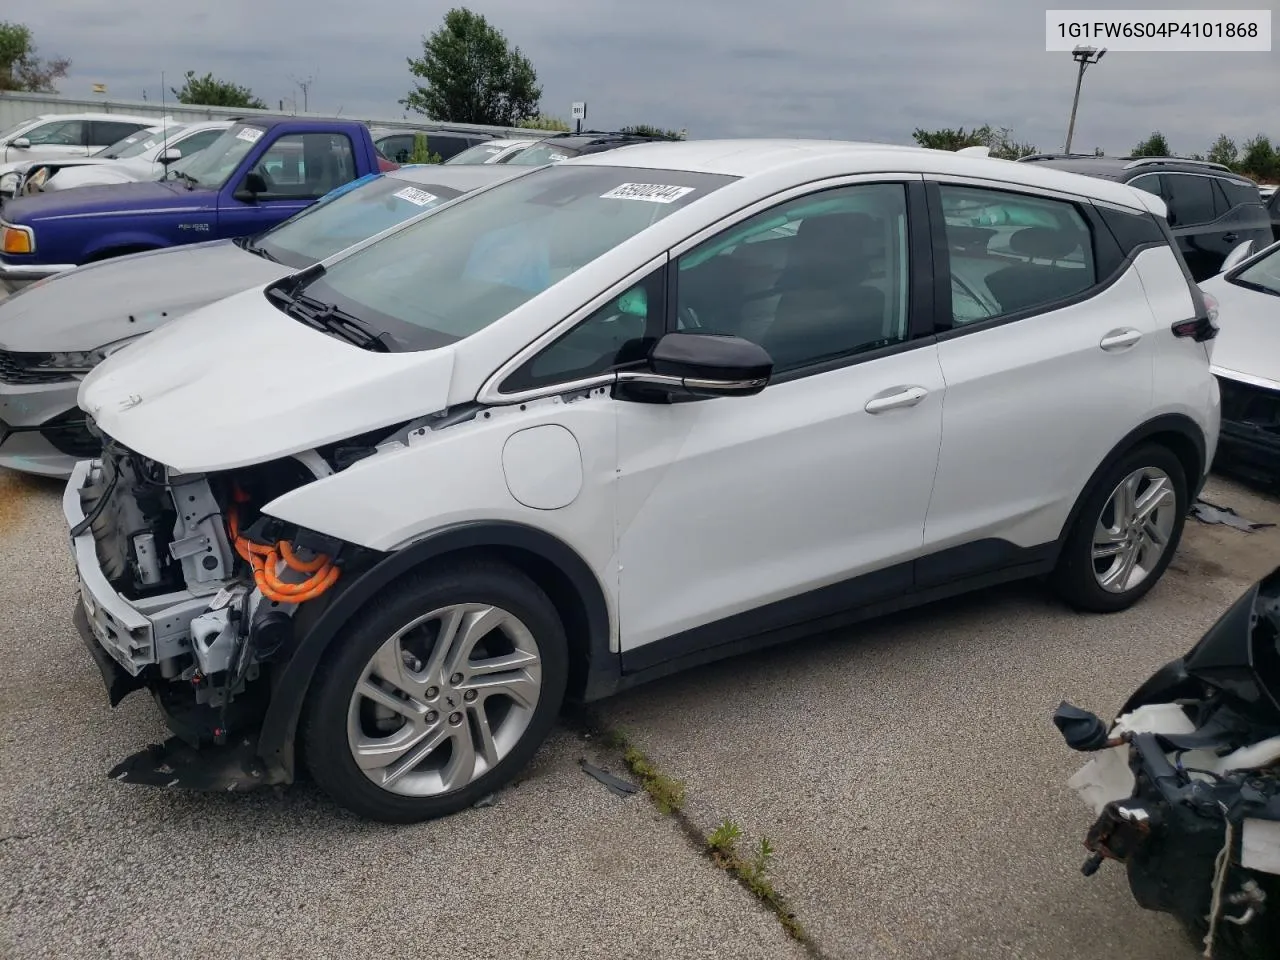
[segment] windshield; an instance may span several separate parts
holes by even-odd
[[[732,181],[733,177],[680,171],[584,165],[551,166],[500,184],[419,221],[332,265],[305,289],[306,297],[332,304],[414,349],[430,349],[460,340],[484,328],[649,226]]]
[[[139,130],[120,140],[95,152],[92,156],[110,159],[121,158],[123,151],[138,143],[143,141],[159,131],[158,126]]]
[[[559,162],[577,155],[579,151],[559,145],[555,145],[543,142],[526,148],[511,158],[507,162],[514,166],[538,166],[548,163]]]
[[[349,191],[342,188],[261,236],[255,245],[273,258],[289,266],[303,268],[456,197],[463,192],[454,188],[432,183],[416,183],[384,174]]]
[[[20,132],[36,124],[40,118],[33,119],[29,118],[0,131],[0,141],[7,141],[15,137]]]
[[[449,164],[484,164],[491,158],[510,148],[510,144],[505,145],[486,142],[475,145],[460,152],[445,162]]]
[[[1230,279],[1232,283],[1280,297],[1280,244],[1277,244],[1269,254],[1242,270]]]
[[[265,131],[261,127],[243,123],[236,123],[225,131],[205,149],[175,161],[156,179],[162,179],[182,173],[181,179],[191,178],[197,186],[212,188],[221,188]]]
[[[162,144],[165,140],[174,138],[180,131],[184,129],[186,125],[173,125],[165,129],[156,129],[146,132],[145,135],[126,139],[131,142],[116,154],[117,159],[125,159],[137,156]],[[122,145],[127,141],[121,141]]]

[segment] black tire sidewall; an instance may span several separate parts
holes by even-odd
[[[1190,508],[1188,483],[1183,465],[1176,455],[1166,447],[1156,444],[1144,444],[1119,458],[1101,474],[1084,501],[1064,544],[1053,579],[1057,592],[1074,607],[1093,612],[1116,612],[1132,606],[1160,580],[1179,547],[1187,513]],[[1124,593],[1110,593],[1097,584],[1092,557],[1094,528],[1111,494],[1124,478],[1142,467],[1156,467],[1168,475],[1175,491],[1175,517],[1169,545],[1154,570],[1139,585]]]
[[[563,626],[550,600],[525,574],[505,564],[484,562],[416,572],[393,585],[358,613],[336,639],[317,670],[304,712],[303,753],[312,778],[339,804],[366,818],[393,823],[411,823],[443,816],[465,809],[510,781],[527,765],[553,726],[563,702],[568,675],[568,648]],[[536,638],[541,659],[542,683],[538,705],[520,742],[495,767],[459,791],[435,797],[405,797],[379,788],[357,767],[347,742],[347,717],[350,698],[362,670],[379,646],[408,622],[436,608],[459,603],[482,603],[495,605],[518,617]]]

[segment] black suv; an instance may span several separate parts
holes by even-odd
[[[397,163],[408,164],[414,151],[414,141],[417,134],[426,135],[428,152],[440,155],[442,162],[469,148],[492,138],[490,134],[479,132],[436,129],[424,129],[412,130],[383,128],[372,130],[375,145],[384,156]]]
[[[516,166],[535,166],[640,143],[667,141],[678,138],[649,136],[616,132],[586,131],[580,133],[561,133],[541,138],[538,143],[527,148],[514,155],[508,162]]]
[[[1252,239],[1256,251],[1272,242],[1272,221],[1255,183],[1220,164],[1179,158],[1149,157],[1126,159],[1087,155],[1039,154],[1021,158],[1020,162],[1033,162],[1075,173],[1126,183],[1160,197],[1167,204],[1169,224],[1195,281],[1199,282],[1217,274],[1226,256],[1238,245]]]

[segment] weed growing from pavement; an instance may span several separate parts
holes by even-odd
[[[685,787],[683,783],[664,774],[650,758],[634,746],[623,731],[606,727],[588,713],[580,718],[587,734],[607,748],[619,751],[626,766],[638,779],[659,812],[674,819],[693,843],[717,866],[732,876],[775,915],[787,934],[803,945],[811,956],[822,957],[821,952],[805,931],[783,897],[775,888],[767,873],[775,857],[775,847],[763,836],[748,857],[740,854],[738,844],[742,836],[741,827],[727,817],[710,835],[705,835],[684,811]]]

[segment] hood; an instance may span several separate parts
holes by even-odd
[[[81,189],[86,186],[136,182],[150,179],[158,174],[156,168],[150,161],[131,158],[94,165],[76,165],[64,168],[55,176],[50,178],[39,192],[48,193],[69,189]]]
[[[9,223],[32,225],[44,220],[85,214],[138,213],[157,210],[203,209],[216,192],[202,189],[189,190],[184,182],[144,181],[103,186],[88,186],[71,191],[52,192],[14,198],[5,205],[4,216]]]
[[[1280,384],[1280,298],[1231,284],[1220,275],[1198,284],[1203,291],[1217,299],[1219,304],[1218,335],[1213,341],[1212,365],[1229,377],[1231,371]]]
[[[88,375],[80,386],[78,402],[106,434],[143,455],[186,474],[225,470],[272,460],[442,410],[447,402],[455,348],[403,353],[373,353],[305,326],[273,306],[258,286],[194,312],[113,354]]]
[[[246,289],[268,283],[293,272],[291,268],[240,249],[230,241],[211,242],[150,251],[89,264],[27,287],[0,303],[0,348],[19,352],[86,351],[150,331],[176,317]]]

